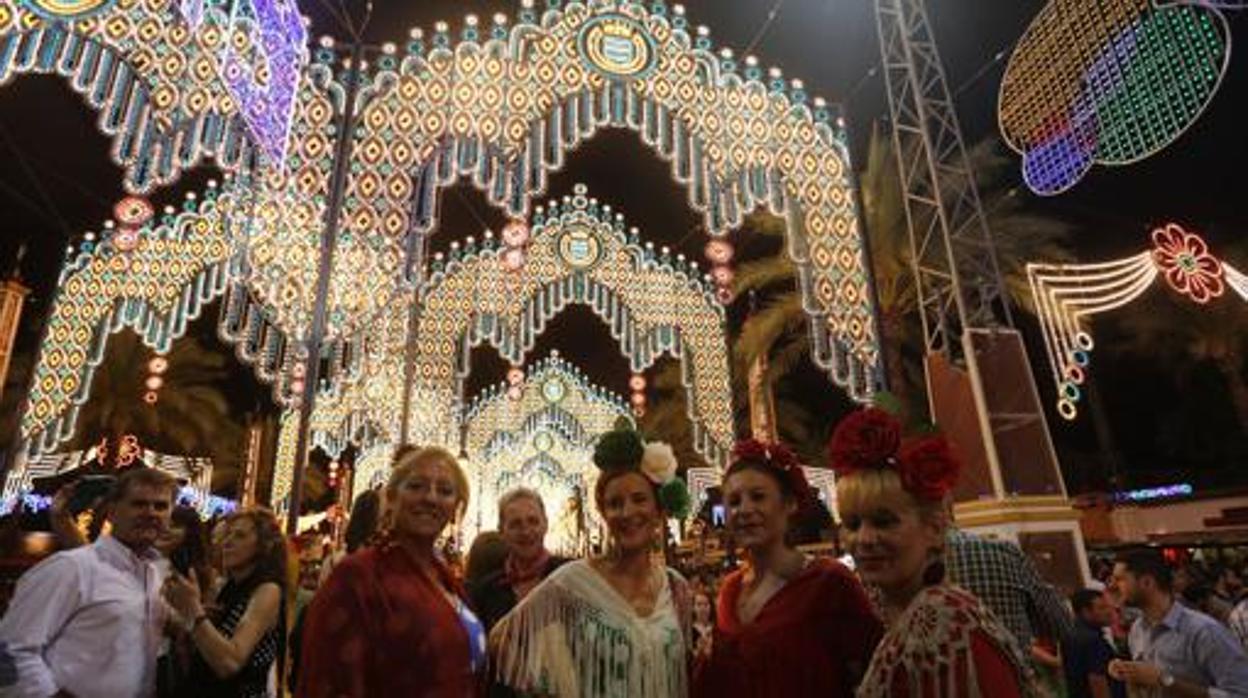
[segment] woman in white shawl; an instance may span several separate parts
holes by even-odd
[[[595,499],[610,534],[609,552],[606,556],[569,563],[550,575],[498,624],[489,637],[497,680],[522,694],[574,698],[661,698],[686,696],[690,593],[686,581],[654,555],[664,537],[665,515],[682,516],[689,503],[688,491],[676,476],[676,462],[669,446],[658,443],[644,444],[636,431],[619,428],[601,437],[593,457],[601,472],[595,487]]]

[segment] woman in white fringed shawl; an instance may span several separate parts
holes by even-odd
[[[491,633],[490,643],[497,680],[523,694],[572,698],[665,698],[686,696],[690,596],[688,584],[678,573],[667,568],[655,551],[661,548],[666,516],[688,506],[688,493],[676,476],[676,460],[665,444],[644,444],[636,431],[620,428],[601,437],[593,458],[601,471],[594,489],[596,503],[609,531],[609,554],[566,564],[535,588]]]

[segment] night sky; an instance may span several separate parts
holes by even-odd
[[[97,132],[92,112],[58,78],[23,76],[0,88],[0,195],[6,220],[0,228],[0,273],[9,271],[18,244],[29,246],[22,273],[35,290],[18,338],[20,353],[35,346],[66,243],[99,226],[121,195],[120,169],[108,159],[109,140]],[[1174,220],[1205,234],[1215,254],[1248,233],[1245,178],[1241,175],[1246,148],[1248,57],[1233,54],[1229,74],[1203,117],[1173,146],[1143,163],[1116,169],[1096,167],[1074,191],[1052,199],[1038,199],[1019,186],[1033,211],[1066,218],[1081,228],[1075,248],[1081,261],[1099,261],[1138,253],[1148,245],[1147,234],[1158,223]],[[1115,314],[1094,324],[1099,341],[1094,368],[1126,486],[1187,480],[1203,488],[1248,484],[1248,437],[1234,419],[1224,385],[1205,366],[1187,366],[1116,350],[1126,331]],[[782,66],[787,77],[804,79],[810,94],[847,104],[856,159],[862,162],[870,123],[888,115],[879,58],[873,3],[868,0],[694,0],[685,3],[691,25],[708,24],[716,47],[729,46],[740,55],[749,46],[764,66]],[[687,206],[685,192],[671,179],[670,168],[628,131],[605,131],[568,157],[566,169],[551,176],[549,196],[563,196],[579,181],[641,229],[643,237],[701,259],[701,217]],[[996,97],[1005,62],[993,56],[1012,47],[1042,3],[993,0],[929,0],[929,7],[968,145],[996,134]],[[628,370],[605,326],[587,310],[573,308],[552,322],[530,358],[540,358],[552,347],[579,364],[598,382],[625,394]],[[457,33],[464,15],[473,11],[484,18],[500,10],[514,16],[518,2],[377,0],[366,38],[401,43],[412,25],[431,30],[435,20],[446,19]],[[1099,454],[1089,418],[1070,426],[1050,413],[1050,422],[1071,490],[1105,485],[1109,470]],[[467,184],[443,192],[443,225],[435,239],[435,249],[501,223],[503,215]],[[264,389],[238,364],[229,394],[237,411],[249,410]],[[1219,456],[1201,457],[1173,444],[1187,425],[1200,428],[1200,440],[1230,444]],[[151,197],[159,205],[175,202],[217,173],[204,167]],[[502,379],[504,364],[490,348],[475,353],[472,387]],[[1054,401],[1035,327],[1024,322],[1044,404]],[[314,18],[313,35],[344,35],[319,0],[302,0],[303,11]],[[813,405],[837,405],[834,385],[817,379],[806,388]],[[1248,41],[1248,16],[1231,16],[1235,38]],[[1248,335],[1248,312],[1222,331]],[[211,339],[215,308],[193,330]],[[9,385],[0,411],[11,412],[17,385]],[[737,244],[756,251],[759,244],[736,233]],[[347,7],[362,16],[364,3],[352,0]],[[1231,259],[1241,269],[1248,269],[1248,259]],[[1202,312],[1189,303],[1185,312]]]

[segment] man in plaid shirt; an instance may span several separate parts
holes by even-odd
[[[1061,641],[1074,631],[1073,619],[1056,590],[1042,579],[1029,558],[1015,544],[981,537],[951,527],[946,540],[945,561],[949,580],[971,591],[992,610],[1015,636],[1024,654],[1029,654],[1033,639],[1039,636]]]

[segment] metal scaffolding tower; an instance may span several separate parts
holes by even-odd
[[[1010,327],[1012,322],[993,243],[967,157],[956,114],[923,0],[876,0],[882,56],[891,113],[893,136],[905,201],[927,350],[960,356],[961,332],[969,328]]]
[[[1021,339],[1016,331],[988,223],[980,201],[924,0],[876,0],[876,12],[897,158],[909,228],[913,270],[921,312],[925,341],[929,403],[933,418],[943,424],[952,413],[970,414],[962,396],[972,397],[985,460],[991,475],[991,494],[999,498],[1029,490],[1002,473],[1001,440],[1012,441],[1012,449],[1049,462],[1055,474],[1038,493],[1065,495],[1044,414]],[[943,370],[946,375],[966,375],[967,391],[933,374]],[[1011,469],[1020,467],[1019,458],[1009,458]],[[1016,439],[1020,430],[1028,434]]]

